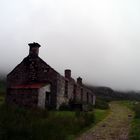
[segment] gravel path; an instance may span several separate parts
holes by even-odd
[[[110,105],[111,111],[109,115],[101,122],[98,124],[93,128],[83,134],[78,138],[75,140],[129,140],[129,135],[130,123],[132,119],[133,114],[131,110],[130,110],[126,107],[122,105],[117,102],[112,102]]]

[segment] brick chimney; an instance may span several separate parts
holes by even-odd
[[[77,83],[80,85],[82,85],[82,78],[80,77],[77,78]]]
[[[71,70],[70,69],[66,69],[65,72],[65,78],[66,78],[70,79],[71,77]]]
[[[28,44],[30,48],[29,49],[29,55],[32,56],[38,56],[39,52],[39,47],[41,47],[40,44],[33,42],[34,43],[30,43]]]

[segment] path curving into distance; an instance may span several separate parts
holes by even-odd
[[[118,102],[112,102],[111,104],[110,102],[110,107],[111,111],[109,115],[102,121],[88,131],[83,134],[78,138],[75,140],[129,140],[129,132],[132,119],[133,113],[131,110],[126,107],[122,105]]]

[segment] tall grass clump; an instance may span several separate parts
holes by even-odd
[[[0,80],[0,96],[5,96],[6,90],[6,85],[5,81]]]
[[[134,106],[135,118],[139,118],[140,120],[140,103],[138,103]]]
[[[97,99],[96,101],[95,108],[100,109],[109,109],[109,102],[105,100],[101,99]]]
[[[140,140],[140,103],[136,102],[133,108],[135,115],[134,119],[133,119],[131,131],[130,136],[130,140]]]
[[[0,105],[0,139],[5,140],[56,140],[58,139],[63,140],[67,140],[74,137],[76,135],[85,128],[89,126],[93,123],[94,123],[94,113],[92,112],[81,112],[61,111],[54,111],[34,110],[28,110],[14,106],[9,106],[5,104],[1,104],[3,105]]]

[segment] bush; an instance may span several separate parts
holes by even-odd
[[[86,112],[76,111],[75,114],[76,118],[82,123],[80,124],[82,127],[86,127],[89,126],[93,123],[95,122],[95,117],[94,112]]]
[[[133,107],[130,107],[134,110],[135,114],[135,117],[132,122],[131,131],[130,136],[130,140],[140,140],[140,103],[136,102],[134,104],[133,102]]]
[[[94,121],[94,113],[76,112],[76,113],[68,111],[61,111],[63,112],[54,111],[34,110],[27,110],[23,108],[15,107],[11,107],[5,104],[0,106],[0,139],[5,140],[46,140],[44,139],[54,140],[58,139],[63,140],[67,140],[68,136],[72,137],[78,133],[86,127],[90,126]]]
[[[94,109],[94,105],[90,104],[88,104],[88,109],[89,111],[93,111]]]
[[[69,105],[64,103],[59,107],[60,112],[61,111],[70,111],[71,109]]]
[[[105,100],[101,99],[97,99],[96,101],[95,108],[102,109],[109,109],[109,102]]]
[[[137,119],[135,118],[132,123],[132,124],[131,128],[132,126],[131,130],[130,135],[130,140],[140,140],[140,119]]]
[[[140,103],[139,103],[134,106],[135,116],[136,118],[140,118]]]
[[[5,81],[1,81],[0,79],[0,95],[4,96],[6,92],[6,85]]]

